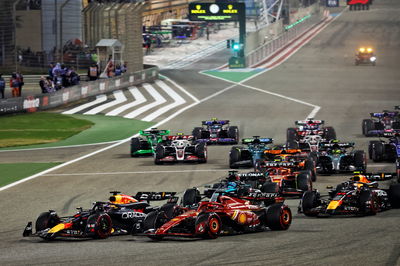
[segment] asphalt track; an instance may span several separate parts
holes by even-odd
[[[73,213],[76,206],[88,207],[92,201],[107,199],[109,191],[117,189],[130,193],[146,190],[182,191],[186,188],[210,183],[224,176],[227,167],[229,146],[209,147],[209,163],[201,165],[190,164],[155,166],[150,158],[131,159],[128,154],[128,144],[123,144],[0,192],[0,265],[68,264],[103,265],[109,264],[152,265],[228,265],[400,265],[400,247],[400,210],[391,210],[372,217],[351,218],[313,219],[297,214],[298,199],[287,200],[295,217],[289,231],[279,232],[268,232],[221,237],[215,240],[170,240],[155,242],[143,237],[122,236],[99,241],[87,240],[74,240],[47,242],[32,238],[22,239],[21,232],[27,221],[35,219],[40,212],[53,208],[63,215]],[[368,140],[361,136],[361,121],[370,112],[390,108],[399,103],[400,74],[398,64],[400,60],[400,2],[395,0],[380,0],[375,2],[369,11],[345,12],[310,42],[283,64],[248,81],[246,85],[277,93],[317,105],[321,107],[315,118],[325,120],[336,129],[338,138],[345,141],[356,141],[357,148],[366,149]],[[224,92],[189,109],[160,127],[171,129],[175,132],[189,132],[202,120],[212,117],[231,119],[240,128],[242,137],[257,135],[273,137],[277,143],[284,141],[286,128],[293,125],[293,121],[304,118],[312,111],[312,107],[241,86],[197,74],[198,67],[216,67],[226,55],[222,53],[213,57],[213,65],[206,61],[198,63],[196,68],[164,72],[200,100],[226,88]],[[377,51],[377,66],[354,66],[354,52],[357,46],[371,44]],[[332,185],[344,180],[344,175],[334,176],[319,176],[315,186],[324,193],[326,185]],[[77,156],[85,153],[83,149],[72,155],[64,149],[45,152],[49,157],[64,153],[69,154],[66,158]],[[393,170],[393,166],[385,164],[371,165],[370,170]],[[37,154],[26,152],[18,156],[31,157]]]

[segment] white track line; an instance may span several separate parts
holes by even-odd
[[[119,90],[115,91],[113,93],[115,100],[105,104],[99,106],[88,111],[83,114],[85,115],[94,115],[99,113],[107,109],[124,102],[128,100],[127,99],[124,94],[123,91]]]
[[[161,108],[157,110],[151,114],[143,118],[142,121],[146,121],[148,122],[153,120],[168,111],[180,105],[184,104],[187,101],[183,98],[167,85],[167,84],[160,80],[157,80],[156,83],[159,87],[165,91],[173,100],[174,98],[174,102]]]
[[[191,94],[185,89],[174,81],[165,76],[164,76],[160,74],[161,77],[165,79],[169,82],[171,83],[178,88],[188,96],[194,100],[195,102],[199,102],[200,100],[196,97]]]
[[[82,176],[93,175],[117,175],[138,174],[149,174],[147,173],[154,174],[174,173],[203,172],[217,172],[221,171],[225,172],[231,170],[231,169],[226,168],[228,169],[203,169],[183,170],[172,170],[152,171],[142,171],[122,172],[109,172],[89,173],[80,173],[60,174],[46,174],[43,176],[79,176],[84,175]]]
[[[124,118],[128,118],[130,119],[134,118],[143,113],[157,106],[166,102],[166,99],[157,92],[150,84],[146,83],[142,85],[152,96],[155,100],[155,102],[153,102],[138,109],[124,116]]]
[[[0,154],[2,152],[13,152],[26,151],[43,150],[54,149],[71,148],[89,146],[102,145],[114,143],[121,141],[119,140],[114,140],[116,141],[101,142],[97,143],[83,144],[72,145],[66,146],[58,146],[50,147],[32,148],[23,149],[5,150],[0,150]]]
[[[127,104],[121,106],[105,114],[107,116],[116,116],[121,113],[128,109],[141,104],[147,101],[146,99],[137,87],[131,87],[132,88],[129,88],[130,93],[131,93],[135,100],[134,101]]]
[[[103,102],[107,100],[107,96],[103,94],[102,95],[98,95],[94,101],[78,106],[70,110],[62,112],[62,114],[74,114],[85,109]]]

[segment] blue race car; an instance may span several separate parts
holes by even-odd
[[[242,144],[247,146],[232,146],[229,156],[229,164],[230,168],[235,169],[241,167],[255,167],[256,163],[264,158],[264,151],[272,148],[268,145],[273,143],[273,138],[260,138],[259,136],[255,136],[252,138],[248,138],[242,139]]]
[[[209,144],[237,144],[239,140],[239,131],[237,126],[229,126],[229,120],[219,120],[215,118],[210,119],[212,120],[202,121],[202,127],[195,127],[191,133],[198,142],[206,142]]]
[[[383,112],[375,113],[370,113],[371,119],[364,119],[362,123],[362,131],[363,135],[367,137],[376,136],[383,136],[385,130],[400,129],[400,115],[398,111],[390,111],[384,110]],[[399,106],[395,106],[395,109],[399,109]]]

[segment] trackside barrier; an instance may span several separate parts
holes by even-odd
[[[100,79],[95,81],[85,82],[79,85],[62,89],[53,93],[43,94],[38,94],[30,96],[4,99],[0,99],[0,115],[2,114],[22,112],[34,112],[38,110],[44,110],[56,107],[82,99],[89,97],[114,91],[115,90],[125,88],[129,86],[138,85],[147,82],[153,82],[158,79],[159,71],[158,67],[153,66],[144,70],[132,73],[125,73],[124,75],[107,79]]]
[[[311,15],[308,19],[289,29],[288,29],[276,38],[269,42],[246,54],[246,58],[247,66],[251,67],[261,62],[278,50],[289,43],[291,41],[295,39],[303,34],[314,25],[322,20],[326,17],[318,14],[314,14],[316,15]]]

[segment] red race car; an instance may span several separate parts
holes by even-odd
[[[216,238],[220,235],[237,232],[258,231],[262,231],[266,228],[273,230],[287,230],[291,224],[292,218],[291,210],[287,205],[283,204],[283,198],[276,197],[276,193],[263,193],[259,191],[252,192],[241,198],[231,196],[224,190],[216,190],[209,201],[201,201],[193,208],[175,205],[174,210],[175,215],[172,216],[162,211],[153,211],[145,219],[144,224],[145,234],[152,239],[159,240],[166,236],[181,237]],[[255,201],[264,202],[272,198],[276,198],[276,202],[268,206],[261,204],[255,204]]]

